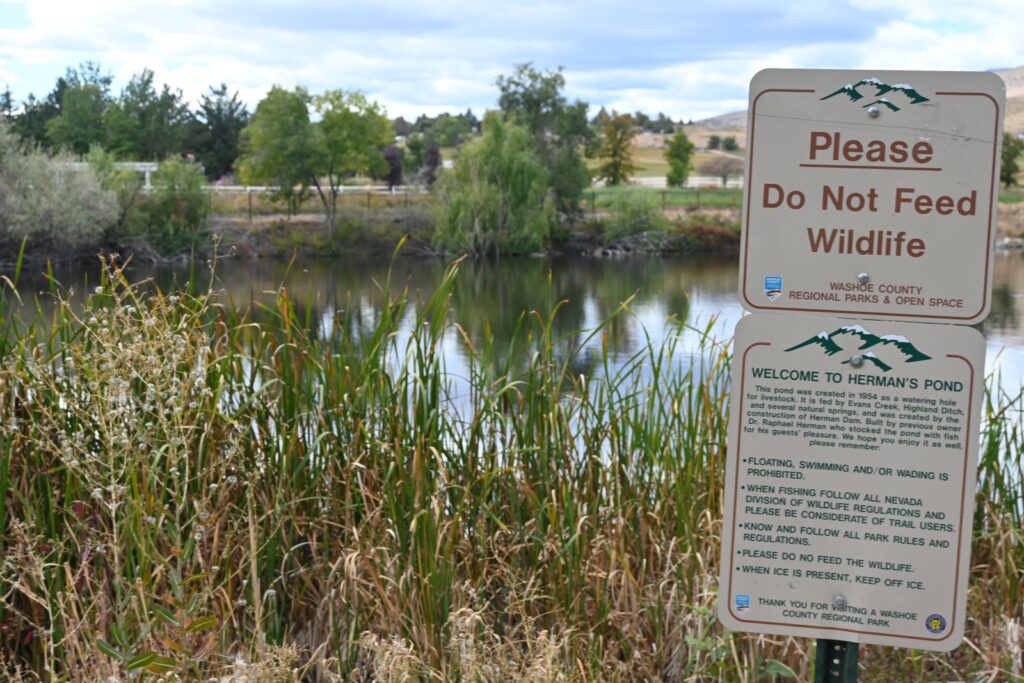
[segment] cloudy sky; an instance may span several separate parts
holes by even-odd
[[[316,92],[329,88],[360,89],[384,104],[392,116],[485,109],[496,105],[495,77],[528,60],[541,68],[565,67],[568,96],[622,111],[666,112],[675,118],[700,118],[745,108],[748,79],[763,67],[984,70],[1024,65],[1024,3],[1020,0],[903,0],[895,10],[892,0],[774,0],[691,0],[675,3],[612,0],[522,2],[518,0],[455,2],[448,0],[295,0],[288,2],[257,0],[0,0],[0,89],[8,85],[18,102],[31,93],[45,95],[68,66],[94,60],[113,75],[115,93],[144,66],[155,70],[157,82],[167,82],[193,100],[209,86],[225,82],[253,107],[271,85],[303,85]]]

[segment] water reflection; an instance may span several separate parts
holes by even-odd
[[[562,353],[582,352],[576,355],[579,372],[589,372],[602,343],[613,361],[620,362],[649,343],[657,347],[674,328],[666,322],[684,320],[689,327],[703,328],[716,317],[711,332],[719,339],[728,339],[742,312],[735,296],[737,265],[733,258],[635,258],[616,260],[585,258],[526,258],[463,262],[452,293],[450,320],[462,328],[476,347],[493,338],[498,362],[504,362],[508,341],[520,325],[540,330],[536,315],[547,324],[551,311],[559,307],[548,334],[560,341]],[[303,320],[309,320],[311,334],[340,325],[352,338],[363,339],[378,322],[388,281],[392,292],[408,291],[411,316],[420,309],[442,279],[447,264],[435,259],[400,258],[394,261],[367,259],[316,260],[301,262],[221,260],[216,266],[214,286],[230,306],[250,307],[256,320],[267,315],[257,304],[272,305],[275,294],[282,286],[297,305]],[[994,259],[994,284],[991,313],[981,327],[989,342],[989,369],[1002,372],[1004,386],[1019,387],[1024,376],[1024,340],[1022,300],[1024,293],[1024,255],[1003,253]],[[204,262],[191,267],[130,264],[128,270],[131,281],[147,279],[165,290],[188,284],[203,290],[210,284],[210,270]],[[37,300],[44,315],[52,304],[48,281],[37,268],[26,268],[19,289],[27,307],[22,315],[31,315],[35,293],[44,292]],[[63,287],[75,289],[72,299],[79,299],[98,281],[98,268],[60,268],[54,275]],[[446,336],[445,359],[451,371],[465,366],[465,348],[454,329]],[[581,331],[593,329],[628,300],[629,310],[611,320],[601,339],[591,341],[592,349],[579,348],[586,336]],[[699,334],[684,329],[679,349],[685,352],[697,349]]]

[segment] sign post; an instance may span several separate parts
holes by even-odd
[[[985,349],[984,338],[969,326],[986,318],[990,305],[999,162],[1005,90],[1000,78],[988,73],[803,70],[765,70],[751,81],[739,299],[751,314],[736,326],[719,600],[719,621],[733,630],[818,638],[814,681],[856,681],[859,642],[937,650],[953,650],[963,638]]]
[[[815,674],[814,683],[853,683],[857,682],[858,644],[843,641],[823,639],[818,639],[816,645]]]

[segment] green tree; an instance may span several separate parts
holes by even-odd
[[[293,92],[275,85],[259,103],[249,123],[241,134],[241,156],[238,161],[239,175],[246,184],[268,183],[277,186],[274,197],[286,200],[290,211],[295,211],[310,192],[310,182],[317,166],[318,148],[315,131],[308,111],[312,100],[305,88],[297,87]]]
[[[7,125],[14,119],[14,105],[13,96],[8,85],[0,95],[0,116]]]
[[[528,63],[517,65],[512,75],[499,77],[496,82],[500,91],[499,106],[503,114],[511,121],[525,128],[531,134],[533,147],[542,164],[548,169],[558,212],[573,218],[579,215],[580,199],[584,189],[590,184],[590,177],[581,153],[591,156],[596,150],[597,138],[587,119],[588,104],[578,100],[570,105],[562,93],[566,82],[561,71],[540,72]]]
[[[719,135],[711,135],[708,140],[707,147],[710,150],[716,150],[720,149],[721,143],[721,139]]]
[[[636,170],[636,166],[632,162],[632,147],[635,134],[633,117],[628,114],[619,114],[613,110],[612,114],[602,129],[603,139],[599,154],[602,161],[598,171],[598,176],[608,184],[613,186],[625,183]]]
[[[590,121],[591,125],[600,131],[609,120],[610,116],[605,107],[603,105]]]
[[[439,144],[444,147],[455,147],[472,134],[472,123],[462,115],[454,116],[445,113],[438,117],[435,123],[434,128]]]
[[[671,138],[665,153],[665,157],[669,164],[670,168],[667,178],[667,182],[670,187],[681,187],[685,184],[691,169],[695,146],[688,138],[685,132],[681,130]]]
[[[436,245],[450,252],[469,252],[474,254],[523,253],[543,248],[548,242],[554,222],[554,209],[551,198],[549,173],[535,151],[531,134],[520,126],[504,121],[496,112],[486,114],[483,126],[483,135],[463,147],[453,171],[444,175],[439,182]]]
[[[738,144],[735,136],[726,136],[722,141],[721,146],[724,151],[732,152],[738,150]]]
[[[195,246],[204,236],[207,218],[211,204],[210,194],[205,190],[205,177],[197,164],[174,158],[162,162],[154,180],[156,190],[141,203],[136,205],[145,218],[145,223],[148,228],[147,241],[162,254],[168,255],[180,253]]]
[[[1020,170],[1019,164],[1021,155],[1024,151],[1024,139],[1009,133],[1004,132],[1001,159],[1000,181],[1008,188],[1016,184],[1016,177]]]
[[[328,225],[332,227],[336,224],[338,191],[343,179],[357,175],[371,176],[384,174],[388,166],[383,154],[384,148],[391,143],[394,137],[390,121],[380,105],[367,99],[362,93],[332,90],[314,98],[314,106],[321,119],[315,128],[316,162],[310,181],[321,199]]]
[[[227,86],[222,83],[218,88],[210,87],[209,93],[201,96],[199,108],[189,124],[188,140],[184,148],[194,153],[204,169],[206,176],[210,179],[217,179],[231,172],[238,157],[241,132],[249,122],[249,114],[244,104],[238,100],[237,90],[229,99]]]
[[[106,133],[106,148],[120,158],[149,161],[162,160],[170,156],[180,154],[187,130],[186,126],[190,117],[180,91],[172,91],[166,83],[158,94],[154,86],[154,72],[145,68],[141,73],[134,75],[122,92],[119,99],[111,105],[105,117]]]
[[[405,149],[407,153],[406,162],[406,168],[417,174],[424,165],[426,151],[431,141],[423,133],[417,132],[413,132],[405,139]]]
[[[400,116],[392,120],[392,126],[395,132],[396,136],[408,137],[413,131],[413,125]]]
[[[239,162],[239,169],[244,181],[270,182],[279,186],[278,195],[287,199],[292,210],[313,190],[321,201],[327,224],[332,228],[336,223],[339,187],[343,179],[355,175],[378,175],[387,171],[382,149],[393,140],[391,125],[382,108],[358,92],[329,91],[312,98],[305,89],[298,88],[290,92],[275,86],[259,104],[249,124],[242,132],[242,156]],[[316,124],[310,121],[310,106],[314,107],[320,119]]]
[[[37,100],[31,92],[28,97],[23,103],[21,113],[15,117],[10,129],[11,133],[16,134],[21,141],[35,147],[46,149],[50,146],[50,141],[46,134],[46,123],[59,114],[59,105],[62,93],[51,92],[44,100]],[[57,82],[62,89],[66,86],[66,82],[61,77]]]
[[[110,75],[104,75],[97,64],[85,61],[77,70],[69,67],[63,80],[63,86],[59,81],[56,89],[61,91],[59,110],[57,115],[45,121],[45,133],[52,146],[80,155],[85,155],[93,144],[102,144],[104,132],[104,118],[110,105],[109,87],[112,79]]]

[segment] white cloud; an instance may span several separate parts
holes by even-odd
[[[525,60],[545,69],[565,65],[568,95],[620,110],[663,111],[677,117],[698,118],[745,107],[748,79],[764,67],[923,69],[981,69],[1024,64],[1024,44],[1016,34],[1024,22],[1024,2],[1000,0],[965,3],[948,0],[908,0],[895,9],[890,0],[858,0],[810,5],[799,0],[768,4],[730,0],[683,7],[643,1],[626,7],[610,0],[592,0],[585,8],[568,2],[485,1],[469,4],[447,0],[417,4],[395,0],[370,3],[300,0],[291,5],[263,0],[175,0],[141,3],[136,0],[28,0],[12,10],[28,17],[28,28],[0,29],[0,86],[10,82],[16,97],[45,94],[65,68],[90,59],[113,71],[116,91],[145,66],[155,71],[157,80],[181,89],[193,101],[210,86],[224,82],[252,106],[274,85],[364,90],[384,104],[394,116],[496,106],[495,77]]]

